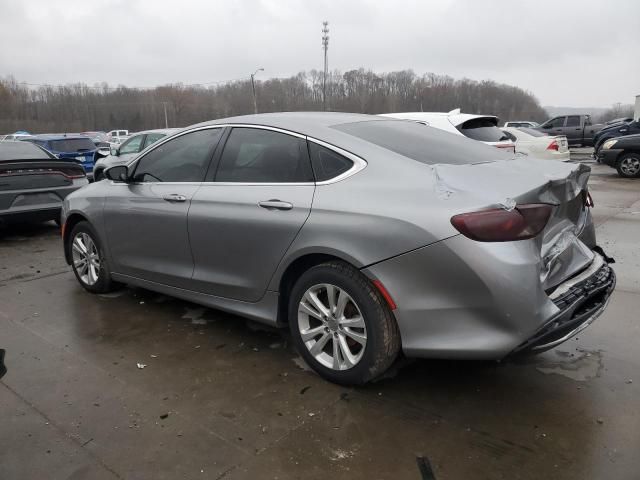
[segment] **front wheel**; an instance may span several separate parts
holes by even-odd
[[[400,349],[400,338],[394,317],[381,295],[364,275],[349,264],[336,261],[315,266],[303,274],[296,283],[290,295],[289,314],[289,323],[292,336],[298,350],[308,364],[325,379],[339,384],[352,385],[363,384],[385,372],[394,362]]]
[[[104,252],[101,246],[97,235],[94,230],[88,222],[82,221],[75,225],[69,236],[68,244],[66,248],[69,249],[73,271],[78,281],[85,290],[94,293],[106,293],[114,290],[117,285],[112,281]]]
[[[617,170],[620,176],[627,178],[634,178],[640,176],[640,154],[636,153],[627,153],[622,156],[618,162],[617,166]]]

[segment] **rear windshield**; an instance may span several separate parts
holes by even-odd
[[[542,137],[549,136],[544,132],[542,132],[531,128],[527,128],[523,127],[518,129],[529,135],[535,137]]]
[[[456,128],[464,135],[475,140],[486,142],[496,142],[508,140],[508,138],[496,125],[494,120],[486,118],[477,118],[466,121],[466,122]]]
[[[55,158],[46,152],[32,143],[22,142],[2,142],[0,145],[0,161],[13,160],[28,159],[37,160]]]
[[[50,142],[53,150],[59,152],[74,152],[91,150],[95,150],[95,145],[90,138],[78,138],[74,139],[54,140]]]
[[[398,120],[375,120],[337,125],[331,127],[381,147],[425,164],[469,164],[486,162],[510,158],[507,154],[494,147],[490,147],[481,143],[469,141],[460,136],[418,123],[412,121]]]

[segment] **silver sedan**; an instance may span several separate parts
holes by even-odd
[[[109,292],[123,282],[238,314],[273,326],[288,326],[301,356],[323,377],[342,384],[361,384],[384,373],[402,352],[405,356],[471,359],[496,359],[551,348],[589,325],[604,309],[616,282],[610,260],[596,244],[587,186],[590,170],[584,165],[516,158],[475,141],[411,122],[367,115],[299,112],[238,117],[197,124],[158,142],[128,163],[105,170],[107,181],[97,182],[67,197],[63,207],[65,255],[82,287],[93,293]]]

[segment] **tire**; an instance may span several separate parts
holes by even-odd
[[[96,182],[100,181],[104,178],[103,171],[102,169],[99,169],[94,171],[94,182]]]
[[[394,316],[379,292],[363,274],[349,264],[337,260],[315,266],[303,273],[294,286],[291,292],[288,311],[289,326],[296,347],[307,363],[322,377],[332,382],[344,385],[361,385],[383,374],[394,362],[400,350],[400,337]],[[329,291],[333,292],[334,302],[329,301]],[[336,309],[332,315],[329,305],[333,305]]]
[[[98,236],[92,226],[87,221],[82,221],[74,226],[68,238],[67,246],[65,246],[68,250],[72,268],[77,279],[81,286],[86,290],[92,293],[107,293],[117,289],[118,285],[112,280],[105,255]],[[83,245],[86,253],[87,249],[91,254],[91,258],[89,258],[89,265],[86,270],[82,267],[87,265],[87,256],[82,250]]]
[[[620,176],[624,178],[635,178],[640,177],[640,153],[626,153],[619,158],[616,168]]]

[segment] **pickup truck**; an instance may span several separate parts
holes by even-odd
[[[591,119],[591,115],[566,115],[553,117],[534,129],[550,134],[553,136],[563,135],[567,137],[568,142],[570,146],[593,146],[594,140],[594,135],[605,126],[601,124],[593,125]]]

